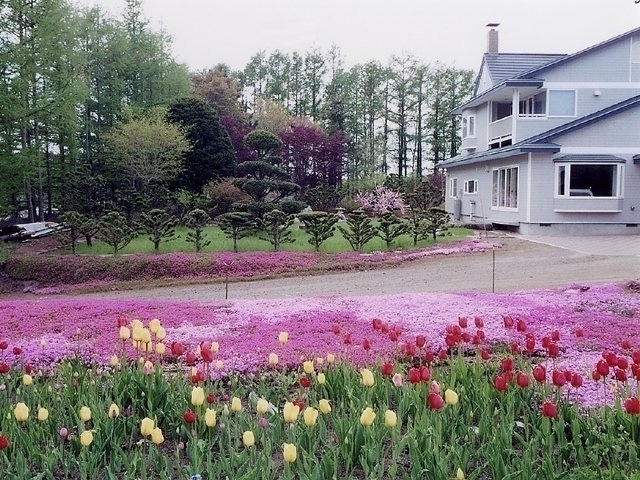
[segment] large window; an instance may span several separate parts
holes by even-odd
[[[453,198],[457,198],[457,188],[458,183],[457,182],[457,178],[453,177],[455,178],[450,178],[449,187],[449,196]]]
[[[497,102],[493,101],[491,104],[491,123],[508,117],[512,115],[512,102]]]
[[[549,100],[548,111],[548,116],[569,117],[576,117],[576,94],[575,90],[549,90],[548,95]]]
[[[519,100],[519,117],[527,117],[542,116],[546,114],[546,92],[542,92],[532,96]]]
[[[605,198],[618,197],[622,196],[621,188],[622,180],[622,164],[609,164],[561,163],[556,165],[556,195],[562,197],[596,197]]]
[[[510,209],[517,209],[518,205],[518,167],[507,167],[493,170],[492,199],[492,207]]]
[[[462,118],[462,138],[475,137],[475,115],[469,115],[471,116],[466,116]]]

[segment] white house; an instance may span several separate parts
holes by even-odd
[[[506,227],[523,234],[640,233],[640,27],[570,55],[550,54],[512,54],[499,52],[497,24],[489,24],[487,51],[484,55],[472,98],[452,112],[461,116],[462,134],[461,154],[440,163],[447,176],[446,209],[455,219],[464,223],[489,224]]]

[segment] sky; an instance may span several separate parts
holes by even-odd
[[[439,61],[447,65],[478,70],[486,47],[487,23],[498,23],[500,51],[512,53],[573,53],[640,26],[640,5],[632,0],[291,0],[143,0],[143,10],[153,29],[164,28],[173,38],[172,54],[178,62],[187,64],[191,71],[206,69],[223,62],[235,70],[243,69],[253,55],[263,50],[268,54],[276,50],[289,54],[296,51],[302,54],[316,48],[326,53],[333,44],[341,48],[346,67],[374,60],[386,64],[392,55],[412,55],[424,63],[429,64]],[[98,5],[119,18],[126,0],[74,0],[79,6]]]

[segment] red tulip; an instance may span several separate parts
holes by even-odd
[[[427,400],[428,406],[433,410],[438,410],[442,409],[444,405],[444,401],[441,395],[438,394],[431,391],[428,395]]]
[[[518,343],[516,342],[511,342],[510,346],[510,350],[512,354],[516,354],[520,351],[520,347]]]
[[[526,331],[527,327],[526,323],[525,321],[521,319],[517,319],[516,325],[516,329],[517,331],[522,333]]]
[[[583,338],[584,336],[584,329],[582,328],[577,328],[575,332],[576,337],[579,338]]]
[[[490,353],[488,349],[484,348],[481,351],[481,356],[482,360],[486,361],[490,359]]]
[[[550,342],[547,348],[548,355],[552,358],[556,358],[559,354],[559,348],[558,344],[554,342]]]
[[[496,375],[493,380],[494,386],[499,392],[503,392],[506,391],[507,387],[507,382],[504,376],[500,375]]]
[[[621,345],[622,349],[626,350],[630,350],[632,348],[631,343],[629,339],[625,339],[621,341]]]
[[[627,358],[625,357],[618,357],[617,362],[617,367],[623,370],[625,370],[629,367],[629,363]]]
[[[555,342],[558,342],[560,339],[560,334],[558,330],[556,329],[551,332],[551,340]]]
[[[471,340],[471,343],[476,346],[481,344],[482,342],[479,336],[478,335],[474,335]]]
[[[469,343],[471,340],[471,335],[467,332],[463,332],[461,336],[462,341],[465,343]]]
[[[344,344],[349,345],[352,343],[352,338],[350,333],[346,333],[343,338],[343,340]]]
[[[552,380],[553,384],[557,387],[562,387],[564,386],[566,382],[566,378],[564,372],[556,370],[555,369],[552,373]]]
[[[547,401],[543,403],[542,408],[542,415],[545,417],[550,418],[554,418],[557,416],[558,412],[556,405],[549,401]]]
[[[466,317],[459,317],[458,322],[458,324],[461,328],[466,329],[468,326],[468,321]]]
[[[306,376],[302,376],[299,381],[300,385],[304,388],[309,388],[311,385],[311,380]]]
[[[122,318],[120,317],[116,319],[116,328],[119,329],[120,327],[127,326],[128,322],[125,318]]]
[[[179,342],[172,342],[170,348],[172,354],[176,357],[178,357],[185,353],[185,348],[183,344]]]
[[[399,341],[398,340],[398,336],[397,332],[394,331],[396,330],[392,330],[390,331],[389,332],[389,337],[390,341],[395,342]]]
[[[184,421],[189,424],[193,424],[196,420],[196,413],[190,410],[189,410],[185,412],[183,416]]]
[[[450,348],[451,348],[457,345],[458,341],[458,339],[455,335],[451,334],[447,334],[445,337],[445,344]]]
[[[542,348],[547,349],[551,341],[550,337],[546,336],[543,336],[541,340],[541,344]]]
[[[598,371],[596,370],[598,369],[594,369],[592,372],[592,379],[596,382],[598,382],[602,377]]]
[[[381,333],[386,334],[389,332],[389,327],[387,323],[388,322],[382,322],[380,329]]]
[[[206,395],[206,402],[209,404],[215,403],[216,399],[216,397],[214,394],[210,393]]]
[[[566,383],[571,381],[572,373],[570,370],[565,370],[564,373]]]
[[[602,353],[602,357],[606,360],[607,364],[612,367],[617,365],[618,359],[617,355],[614,352],[610,351],[606,351]]]
[[[7,364],[3,362],[0,362],[0,374],[5,374],[9,372],[10,370],[10,366]]]
[[[422,348],[425,346],[426,342],[426,337],[423,335],[417,335],[415,339],[415,343],[416,347],[421,348]]]
[[[633,375],[636,380],[640,380],[640,365],[635,363],[631,365],[631,371]]]
[[[447,360],[448,357],[447,350],[443,348],[439,350],[438,355],[438,359],[443,360]]]
[[[332,327],[332,331],[335,335],[339,335],[341,331],[340,328],[341,327],[337,324],[333,324]]]
[[[205,380],[204,372],[200,371],[199,369],[196,373],[190,376],[190,380],[191,384],[196,385],[201,382]]]
[[[382,320],[378,318],[374,318],[372,321],[372,326],[374,330],[380,330],[382,325]]]
[[[480,339],[482,341],[486,340],[485,339],[485,332],[482,330],[478,329],[476,332],[476,334]]]
[[[628,397],[624,402],[624,407],[627,413],[634,415],[636,414],[640,414],[640,400],[636,397]]]
[[[514,362],[512,358],[506,357],[501,360],[502,373],[503,372],[507,372],[512,371],[514,366]]]
[[[412,343],[406,343],[408,344],[404,344],[404,350],[405,354],[409,357],[414,357],[416,354],[416,346]]]
[[[20,355],[22,353],[22,349],[20,347],[16,346],[14,346],[12,351],[15,356]]]
[[[615,371],[615,376],[617,381],[624,382],[627,380],[627,374],[625,370],[622,370],[618,368],[616,368]]]
[[[293,404],[299,407],[299,411],[301,411],[302,412],[305,408],[305,404],[303,400],[299,399],[291,401]]]
[[[508,315],[504,315],[503,318],[504,327],[508,329],[512,328],[514,324],[513,318]]]
[[[640,364],[640,350],[635,350],[632,354],[632,359],[635,364]]]
[[[574,373],[571,376],[570,384],[571,382],[572,387],[576,388],[580,388],[583,384],[583,378],[580,374]]]
[[[604,360],[599,360],[596,365],[596,370],[598,374],[605,377],[609,375],[610,371],[610,368],[608,362]]]
[[[484,327],[484,323],[482,318],[477,316],[474,319],[474,323],[476,327],[476,328],[480,329]]]
[[[7,341],[0,341],[0,350],[6,350],[8,348],[8,344]]]
[[[410,383],[415,384],[419,383],[421,381],[421,377],[419,368],[415,367],[413,367],[408,370],[408,379]]]
[[[214,352],[210,350],[210,346],[209,344],[209,348],[202,348],[202,345],[201,348],[201,357],[204,363],[211,363],[213,360],[214,356]]]
[[[365,338],[362,345],[364,350],[367,351],[369,351],[371,348],[371,343],[369,339],[367,338]]]
[[[5,449],[9,446],[9,442],[8,438],[4,436],[0,436],[0,450]]]
[[[531,354],[534,352],[535,348],[535,338],[532,336],[528,336],[525,340],[525,347],[528,353]]]
[[[381,372],[382,376],[389,377],[393,375],[394,371],[394,367],[393,363],[389,362],[384,362],[381,366]]]
[[[538,364],[533,368],[532,373],[532,374],[534,378],[537,382],[541,383],[546,381],[546,369],[544,365]]]
[[[427,382],[431,379],[431,374],[429,368],[425,366],[420,366],[419,371],[421,380]]]
[[[187,352],[185,360],[185,361],[187,365],[192,366],[196,364],[197,358],[195,353],[191,351]]]
[[[519,387],[523,388],[523,389],[528,387],[530,382],[529,377],[526,373],[522,372],[518,372],[516,376],[516,382]]]
[[[425,359],[427,363],[431,363],[434,361],[435,355],[433,351],[429,349],[428,348],[425,352]]]
[[[31,374],[33,371],[33,366],[29,364],[25,364],[24,367],[24,372],[27,374]]]

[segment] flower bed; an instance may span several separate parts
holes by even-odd
[[[210,302],[129,302],[44,299],[0,302],[0,405],[0,467],[12,478],[30,478],[46,470],[55,478],[96,478],[97,471],[128,478],[251,477],[257,469],[264,478],[393,478],[401,474],[414,478],[502,478],[516,471],[523,478],[594,478],[605,474],[622,479],[631,472],[640,435],[638,383],[640,376],[639,293],[611,285],[503,294],[413,294],[373,297]]]

